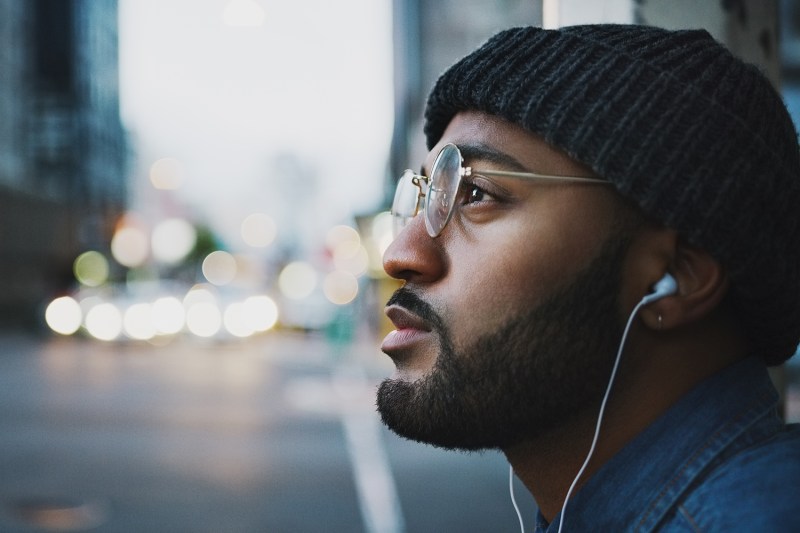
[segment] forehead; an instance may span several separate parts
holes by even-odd
[[[558,175],[568,175],[592,177],[596,175],[589,167],[569,157],[566,153],[544,141],[541,137],[499,117],[476,111],[464,111],[454,116],[437,144],[428,154],[424,167],[429,170],[434,159],[444,145],[451,142],[461,148],[465,158],[470,161],[479,156],[479,160],[502,164],[505,168],[516,167],[516,170],[528,171]],[[472,149],[479,146],[480,150]]]

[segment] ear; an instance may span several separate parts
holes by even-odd
[[[708,252],[689,244],[679,237],[675,242],[674,256],[667,269],[677,282],[677,292],[654,302],[642,309],[641,317],[650,328],[664,330],[676,328],[702,320],[717,308],[727,292],[729,283],[725,269]]]

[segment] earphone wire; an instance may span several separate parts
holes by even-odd
[[[630,315],[623,333],[612,370],[600,408],[593,438],[589,451],[582,466],[573,480],[570,486],[561,509],[558,532],[561,533],[563,526],[568,502],[578,482],[588,465],[594,453],[599,436],[606,407],[621,359],[622,354],[632,322],[641,307],[653,300],[646,297],[635,306]]]
[[[513,479],[514,475],[513,466],[509,465],[509,490],[512,503],[517,515],[519,521],[521,533],[525,533],[523,519],[522,515],[515,498]]]

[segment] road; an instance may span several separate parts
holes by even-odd
[[[374,407],[374,386],[392,370],[388,360],[369,339],[336,349],[319,336],[277,333],[246,341],[208,342],[189,338],[158,346],[143,343],[111,344],[79,338],[38,338],[17,334],[4,334],[0,366],[0,532],[22,533],[58,531],[206,533],[309,532],[358,532],[375,533],[519,531],[518,522],[508,494],[508,466],[500,453],[466,454],[448,452],[400,439],[382,427]],[[532,527],[534,506],[524,488],[517,484],[517,499]]]

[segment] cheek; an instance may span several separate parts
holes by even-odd
[[[446,310],[443,314],[452,334],[452,340],[458,347],[467,339],[495,330],[509,319],[530,308],[548,293],[549,276],[545,255],[536,253],[532,242],[515,240],[518,236],[506,233],[502,238],[497,237],[486,241],[479,247],[466,244],[450,247],[450,268],[448,274],[447,293],[440,296]]]
[[[549,296],[567,285],[599,251],[602,241],[597,235],[605,221],[593,224],[581,223],[580,219],[565,213],[555,204],[549,209],[540,209],[537,216],[527,213],[523,216],[511,217],[484,227],[474,235],[447,244],[449,269],[446,295],[442,295],[446,318],[456,345],[461,345],[463,339],[495,330],[511,318],[528,311]]]

